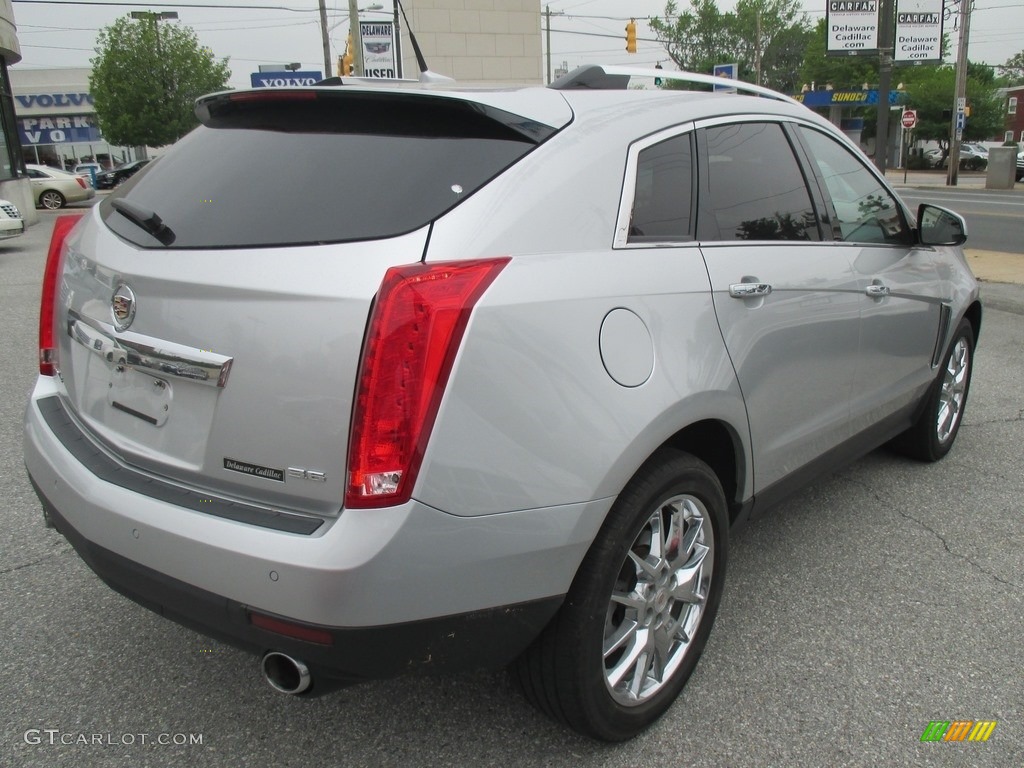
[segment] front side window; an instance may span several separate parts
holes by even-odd
[[[742,123],[705,129],[708,167],[708,199],[701,202],[701,215],[698,226],[698,237],[702,240],[820,240],[816,216],[807,187],[796,157],[780,125],[773,123]]]
[[[635,193],[628,242],[680,241],[692,239],[691,217],[693,169],[690,133],[671,138],[642,150],[638,156]]]
[[[902,217],[898,203],[890,193],[852,152],[833,139],[818,131],[801,126],[801,132],[817,165],[834,207],[835,238],[849,242],[905,244],[910,243],[910,233]]]

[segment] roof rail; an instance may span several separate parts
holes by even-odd
[[[548,87],[558,90],[585,89],[606,90],[627,89],[630,77],[646,77],[716,86],[727,86],[741,92],[749,93],[772,99],[797,104],[801,104],[794,99],[771,89],[737,80],[705,74],[650,68],[604,65],[586,65],[578,68],[552,82]]]

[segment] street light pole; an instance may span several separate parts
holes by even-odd
[[[179,18],[177,12],[169,11],[162,12],[146,11],[134,11],[129,14],[132,19],[141,20],[148,20],[153,23],[155,38],[155,45],[163,98],[162,103],[167,103],[167,84],[159,30],[159,22],[165,20],[175,20]],[[136,147],[137,159],[145,159],[147,155],[146,147]]]
[[[394,23],[395,45],[396,74],[398,79],[403,79],[403,68],[401,42],[400,19],[399,6],[397,0],[394,0]]]

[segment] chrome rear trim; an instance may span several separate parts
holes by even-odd
[[[203,350],[128,331],[118,333],[113,326],[91,318],[86,318],[69,308],[68,313],[67,332],[72,339],[110,364],[192,381],[202,384],[223,388],[227,382],[233,358]]]

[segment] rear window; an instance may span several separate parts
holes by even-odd
[[[150,163],[100,206],[106,225],[124,239],[146,248],[229,248],[311,244],[392,237],[421,227],[456,205],[555,131],[500,110],[456,99],[398,93],[350,93],[324,90],[229,94],[201,101],[197,112],[204,124],[181,140],[157,162]],[[157,215],[172,236],[157,239],[110,204],[118,198]]]

